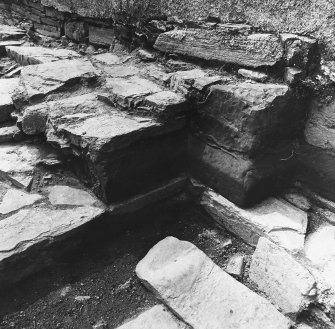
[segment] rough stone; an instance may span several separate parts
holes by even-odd
[[[56,62],[49,63],[30,66],[25,67],[22,69],[20,82],[30,100],[35,97],[41,97],[53,92],[55,92],[66,85],[82,79],[86,80],[93,79],[98,77],[98,73],[93,66],[88,60],[63,60]]]
[[[14,47],[10,46],[6,48],[8,57],[12,58],[14,60],[21,65],[25,66],[26,65],[32,65],[49,63],[57,61],[62,60],[72,59],[82,57],[74,51],[65,49],[57,49],[42,47]]]
[[[304,249],[306,257],[312,261],[320,270],[323,275],[326,282],[335,290],[335,227],[328,224],[324,224],[315,232],[311,234],[307,237],[305,247]]]
[[[19,29],[13,26],[5,25],[0,24],[0,40],[16,40],[21,38],[25,36],[26,32],[26,31]]]
[[[43,146],[35,146],[30,144],[22,143],[17,144],[0,144],[0,178],[8,180],[16,186],[20,188],[29,188],[31,183],[35,167],[38,163],[40,161],[50,153],[49,149]]]
[[[13,40],[9,40],[11,41],[0,41],[0,57],[6,57],[7,55],[6,47],[13,46],[19,46],[23,44],[23,41],[17,40],[19,41]]]
[[[83,206],[92,206],[99,201],[85,190],[74,188],[67,186],[53,186],[49,188],[49,194],[48,198],[52,205],[60,205]]]
[[[180,91],[184,93],[188,93],[190,87],[192,87],[196,80],[196,79],[203,78],[207,75],[206,74],[203,70],[199,69],[192,69],[194,70],[182,71],[178,71],[172,74],[171,78],[170,87],[176,91]]]
[[[261,72],[245,69],[239,69],[238,72],[239,74],[248,79],[250,79],[259,82],[264,82],[269,79],[269,76],[266,74]]]
[[[65,34],[70,40],[74,40],[78,42],[82,42],[86,41],[88,35],[87,35],[84,22],[74,21],[67,21],[69,22],[65,22],[64,27]]]
[[[143,61],[148,62],[155,61],[156,58],[154,54],[146,50],[142,49],[140,49],[137,53],[138,57]]]
[[[307,198],[301,194],[300,194],[292,192],[291,193],[287,193],[283,195],[283,198],[290,203],[296,207],[304,211],[307,211],[311,209],[311,204]]]
[[[207,97],[206,102],[199,107],[199,122],[197,122],[201,131],[212,138],[221,146],[229,150],[234,150],[249,153],[263,147],[269,142],[281,137],[286,138],[297,132],[296,124],[302,115],[297,102],[294,98],[290,90],[287,85],[266,84],[247,82],[241,82],[237,83],[231,83],[224,85],[216,85],[211,87],[209,96]]]
[[[219,24],[213,29],[205,26],[202,28],[190,28],[186,30],[174,30],[160,34],[155,43],[155,48],[166,53],[175,53],[204,60],[231,63],[239,65],[252,67],[271,66],[275,65],[283,57],[283,49],[281,43],[280,38],[272,34],[250,34],[250,26],[244,25]]]
[[[12,96],[14,92],[19,85],[19,79],[17,78],[14,78],[10,79],[0,79],[0,122],[4,122],[10,119],[10,115],[14,109],[13,100],[12,101]]]
[[[5,193],[0,203],[0,214],[5,215],[18,210],[24,207],[33,205],[33,204],[42,199],[43,199],[43,196],[36,194],[31,194],[15,189],[11,188]]]
[[[231,275],[241,278],[243,275],[244,268],[245,262],[245,257],[242,255],[237,254],[237,255],[232,256],[229,260],[227,265],[226,266],[225,271]]]
[[[21,133],[20,129],[16,126],[6,126],[8,127],[4,127],[0,128],[0,143],[3,143],[13,141],[18,137]]]
[[[257,329],[262,327],[281,328],[290,328],[290,321],[281,314],[265,299],[259,296],[234,279],[218,267],[201,251],[192,244],[172,237],[168,237],[154,246],[136,268],[136,273],[142,282],[162,300],[181,318],[195,329],[202,329],[206,327],[216,329],[222,328],[222,323],[228,328],[244,328]]]
[[[294,84],[302,80],[305,76],[305,74],[303,70],[297,68],[291,67],[287,67],[285,68],[284,77],[284,81],[289,84]]]
[[[217,84],[221,84],[225,79],[224,77],[220,76],[205,76],[207,77],[202,77],[195,79],[195,81],[193,85],[194,88],[200,91],[202,91],[211,86]]]
[[[159,122],[152,118],[129,115],[99,100],[95,94],[88,94],[62,100],[50,102],[35,106],[28,117],[23,116],[23,131],[41,132],[45,133],[49,142],[66,152],[72,152],[76,157],[80,157],[80,165],[84,167],[96,192],[100,197],[109,202],[117,202],[133,197],[156,186],[177,176],[182,163],[179,159],[184,155],[186,145],[182,138],[183,134],[181,130],[185,124],[185,120],[177,120],[167,123]],[[37,127],[33,116],[39,117],[39,108],[42,114],[41,124]]]
[[[117,329],[155,329],[159,328],[164,329],[186,329],[190,327],[179,320],[168,311],[167,309],[160,305],[157,305],[141,314],[136,318],[122,325]]]
[[[217,223],[236,235],[252,246],[256,246],[260,237],[266,237],[281,246],[293,252],[301,251],[304,247],[304,242],[307,225],[307,214],[303,211],[282,200],[271,198],[252,208],[246,209],[241,209],[223,197],[210,190],[204,192],[201,198],[201,204],[205,209]]]
[[[114,31],[113,29],[103,28],[98,27],[90,25],[89,28],[89,41],[90,43],[99,45],[108,46],[112,45],[115,39]]]
[[[295,317],[311,303],[315,299],[316,291],[316,283],[314,278],[310,272],[289,254],[283,249],[271,242],[265,238],[260,238],[255,252],[253,256],[249,274],[250,279],[257,284],[259,289],[264,292],[269,296],[273,303],[279,306],[283,313]]]
[[[104,66],[100,67],[106,74],[108,77],[115,78],[121,78],[132,77],[138,74],[141,71],[136,66],[128,65],[116,65],[112,66]]]
[[[114,54],[110,53],[105,53],[101,54],[92,56],[92,59],[101,63],[109,66],[114,65],[121,64],[121,61],[120,57]]]
[[[79,207],[72,209],[63,210],[59,209],[50,209],[43,206],[35,208],[24,209],[0,221],[0,233],[2,237],[0,244],[0,282],[12,283],[26,275],[30,274],[40,268],[42,260],[41,248],[74,235],[77,229],[83,225],[88,223],[96,219],[104,213],[104,209],[93,207]],[[30,261],[33,256],[34,262]]]

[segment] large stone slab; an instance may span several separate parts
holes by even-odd
[[[14,92],[19,85],[19,79],[17,78],[14,78],[10,79],[0,79],[0,122],[4,122],[10,119],[10,115],[14,109],[13,101],[11,96],[15,93]]]
[[[279,84],[267,84],[251,82],[236,82],[223,85],[215,85],[210,88],[210,93],[205,103],[199,106],[199,116],[197,122],[200,130],[219,145],[227,149],[247,153],[254,152],[277,140],[288,139],[297,134],[298,130],[297,127],[302,117],[302,111],[288,86]]]
[[[0,178],[8,180],[16,186],[20,188],[24,188],[28,189],[30,187],[35,169],[37,164],[46,157],[50,153],[50,149],[42,145],[39,146],[25,143],[19,143],[17,144],[0,144]]]
[[[283,313],[295,317],[312,303],[316,296],[316,281],[310,272],[287,252],[275,244],[264,238],[260,238],[255,252],[252,259],[249,275],[251,280],[257,284],[258,288],[269,296],[273,303],[280,307]]]
[[[185,30],[174,30],[160,34],[155,43],[155,48],[165,53],[175,53],[191,57],[199,58],[204,60],[224,62],[253,67],[268,66],[272,66],[279,62],[283,56],[283,49],[280,38],[273,34],[252,34],[250,26],[246,25],[222,24],[217,24],[214,28],[204,25],[199,28],[189,28]]]
[[[256,246],[260,237],[266,237],[281,246],[293,252],[301,251],[304,247],[304,240],[308,222],[307,213],[283,200],[272,198],[267,199],[258,205],[248,209],[242,209],[213,191],[208,190],[203,193],[201,200],[201,204],[214,220],[217,224],[222,226],[239,237],[252,246]]]
[[[0,282],[12,283],[26,275],[30,274],[43,266],[45,252],[47,247],[54,243],[74,235],[80,227],[98,218],[104,213],[104,208],[86,206],[69,209],[50,209],[43,205],[39,207],[30,208],[21,210],[13,215],[0,221],[1,242],[0,243]]]
[[[57,49],[42,47],[20,47],[6,46],[7,56],[14,60],[21,65],[32,65],[48,63],[56,61],[77,58],[82,57],[76,52],[71,50],[65,49]]]
[[[40,97],[56,91],[68,84],[73,84],[79,81],[93,79],[98,77],[98,73],[89,60],[82,59],[84,60],[77,59],[75,60],[63,60],[55,62],[24,67],[21,72],[21,78],[20,83],[29,100],[35,97]]]
[[[226,328],[242,329],[277,328],[290,328],[290,321],[286,318],[271,304],[265,299],[259,296],[234,279],[216,265],[201,251],[192,244],[172,237],[168,237],[154,246],[136,268],[136,272],[141,281],[151,290],[181,318],[195,329],[211,328],[215,329]]]
[[[50,102],[30,107],[25,111],[22,124],[24,133],[31,134],[45,133],[49,142],[60,148],[65,152],[70,152],[81,159],[80,163],[91,180],[92,185],[100,196],[109,202],[122,200],[130,198],[139,193],[147,191],[162,184],[166,180],[170,180],[178,175],[180,167],[184,165],[185,149],[185,136],[182,130],[185,124],[185,119],[177,119],[167,123],[160,122],[151,118],[132,115],[122,112],[100,100],[93,94],[87,94],[63,100]]]
[[[141,314],[136,318],[122,325],[117,329],[158,329],[156,328],[165,329],[186,329],[190,327],[183,323],[170,313],[167,309],[160,305],[157,305]]]

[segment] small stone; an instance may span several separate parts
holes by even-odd
[[[304,323],[300,323],[297,327],[297,329],[314,329],[312,327]]]
[[[242,255],[235,255],[230,258],[226,267],[225,270],[228,273],[239,278],[240,278],[243,276],[245,261],[245,257]]]
[[[200,91],[203,91],[204,89],[209,87],[215,84],[220,84],[223,80],[227,80],[220,76],[212,76],[210,77],[203,77],[196,79],[193,85],[194,88]]]
[[[75,299],[75,301],[80,302],[85,302],[91,299],[91,297],[89,296],[76,296]]]
[[[252,70],[244,69],[239,69],[238,72],[241,75],[246,78],[259,82],[264,82],[269,79],[269,76],[267,74],[260,72]]]
[[[293,205],[300,209],[304,211],[307,211],[311,209],[311,205],[308,199],[304,196],[300,194],[291,192],[293,193],[286,193],[283,197],[284,199]]]
[[[17,126],[10,126],[8,127],[4,127],[0,128],[0,143],[8,142],[13,141],[18,134],[20,134],[21,131],[20,130]]]
[[[96,50],[94,46],[92,45],[91,45],[87,47],[86,52],[88,54],[94,54]]]
[[[142,61],[149,62],[155,61],[155,55],[152,53],[146,50],[142,49],[140,49],[137,53],[138,56]]]
[[[305,74],[303,70],[297,68],[291,67],[286,67],[285,70],[284,77],[284,81],[289,84],[294,84],[300,81],[304,78]]]

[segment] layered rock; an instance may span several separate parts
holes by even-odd
[[[215,192],[209,190],[203,193],[201,199],[201,204],[214,220],[218,224],[238,236],[250,245],[256,246],[260,237],[266,237],[281,246],[293,252],[298,252],[304,249],[304,245],[305,235],[307,227],[307,213],[280,199],[271,198],[252,208],[246,209],[242,209]]]
[[[260,290],[266,293],[277,306],[286,314],[295,317],[316,299],[316,281],[310,272],[302,265],[283,249],[271,242],[265,238],[260,238],[255,252],[253,256],[249,274],[251,280],[255,282]]]
[[[10,116],[14,109],[14,105],[13,103],[12,96],[19,85],[19,79],[17,78],[13,78],[11,79],[0,79],[0,122],[4,122],[9,120]]]
[[[181,318],[195,329],[207,327],[214,328],[222,328],[222,324],[229,328],[258,328],[262,327],[281,328],[290,328],[290,321],[281,314],[265,299],[259,296],[231,277],[216,265],[201,251],[192,244],[172,237],[168,237],[156,245],[136,267],[136,273],[143,283],[151,290]]]
[[[123,200],[152,187],[167,179],[173,178],[183,167],[183,160],[185,155],[184,132],[181,130],[185,124],[184,118],[159,123],[157,120],[133,115],[127,115],[99,100],[95,94],[87,94],[63,100],[45,103],[28,108],[23,117],[23,131],[29,134],[45,133],[49,142],[72,154],[81,158],[81,163],[90,180],[94,190],[108,202]]]
[[[21,65],[32,65],[48,63],[54,62],[60,60],[64,60],[82,57],[74,51],[65,49],[55,49],[43,47],[19,47],[7,46],[6,49],[8,58],[11,58]]]

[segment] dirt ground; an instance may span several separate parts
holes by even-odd
[[[200,248],[220,266],[224,268],[230,256],[236,253],[251,254],[253,249],[221,230],[217,230],[202,211],[189,204],[177,201],[169,204],[154,211],[139,214],[123,227],[112,225],[108,229],[104,226],[103,231],[92,232],[84,239],[80,248],[52,260],[53,264],[49,267],[9,289],[0,292],[0,328],[34,329],[38,328],[51,329],[55,328],[70,329],[116,328],[126,320],[135,316],[141,312],[158,303],[154,296],[141,285],[134,272],[137,263],[142,259],[152,246],[165,237],[171,236],[190,241]],[[248,279],[243,277],[247,284]]]

